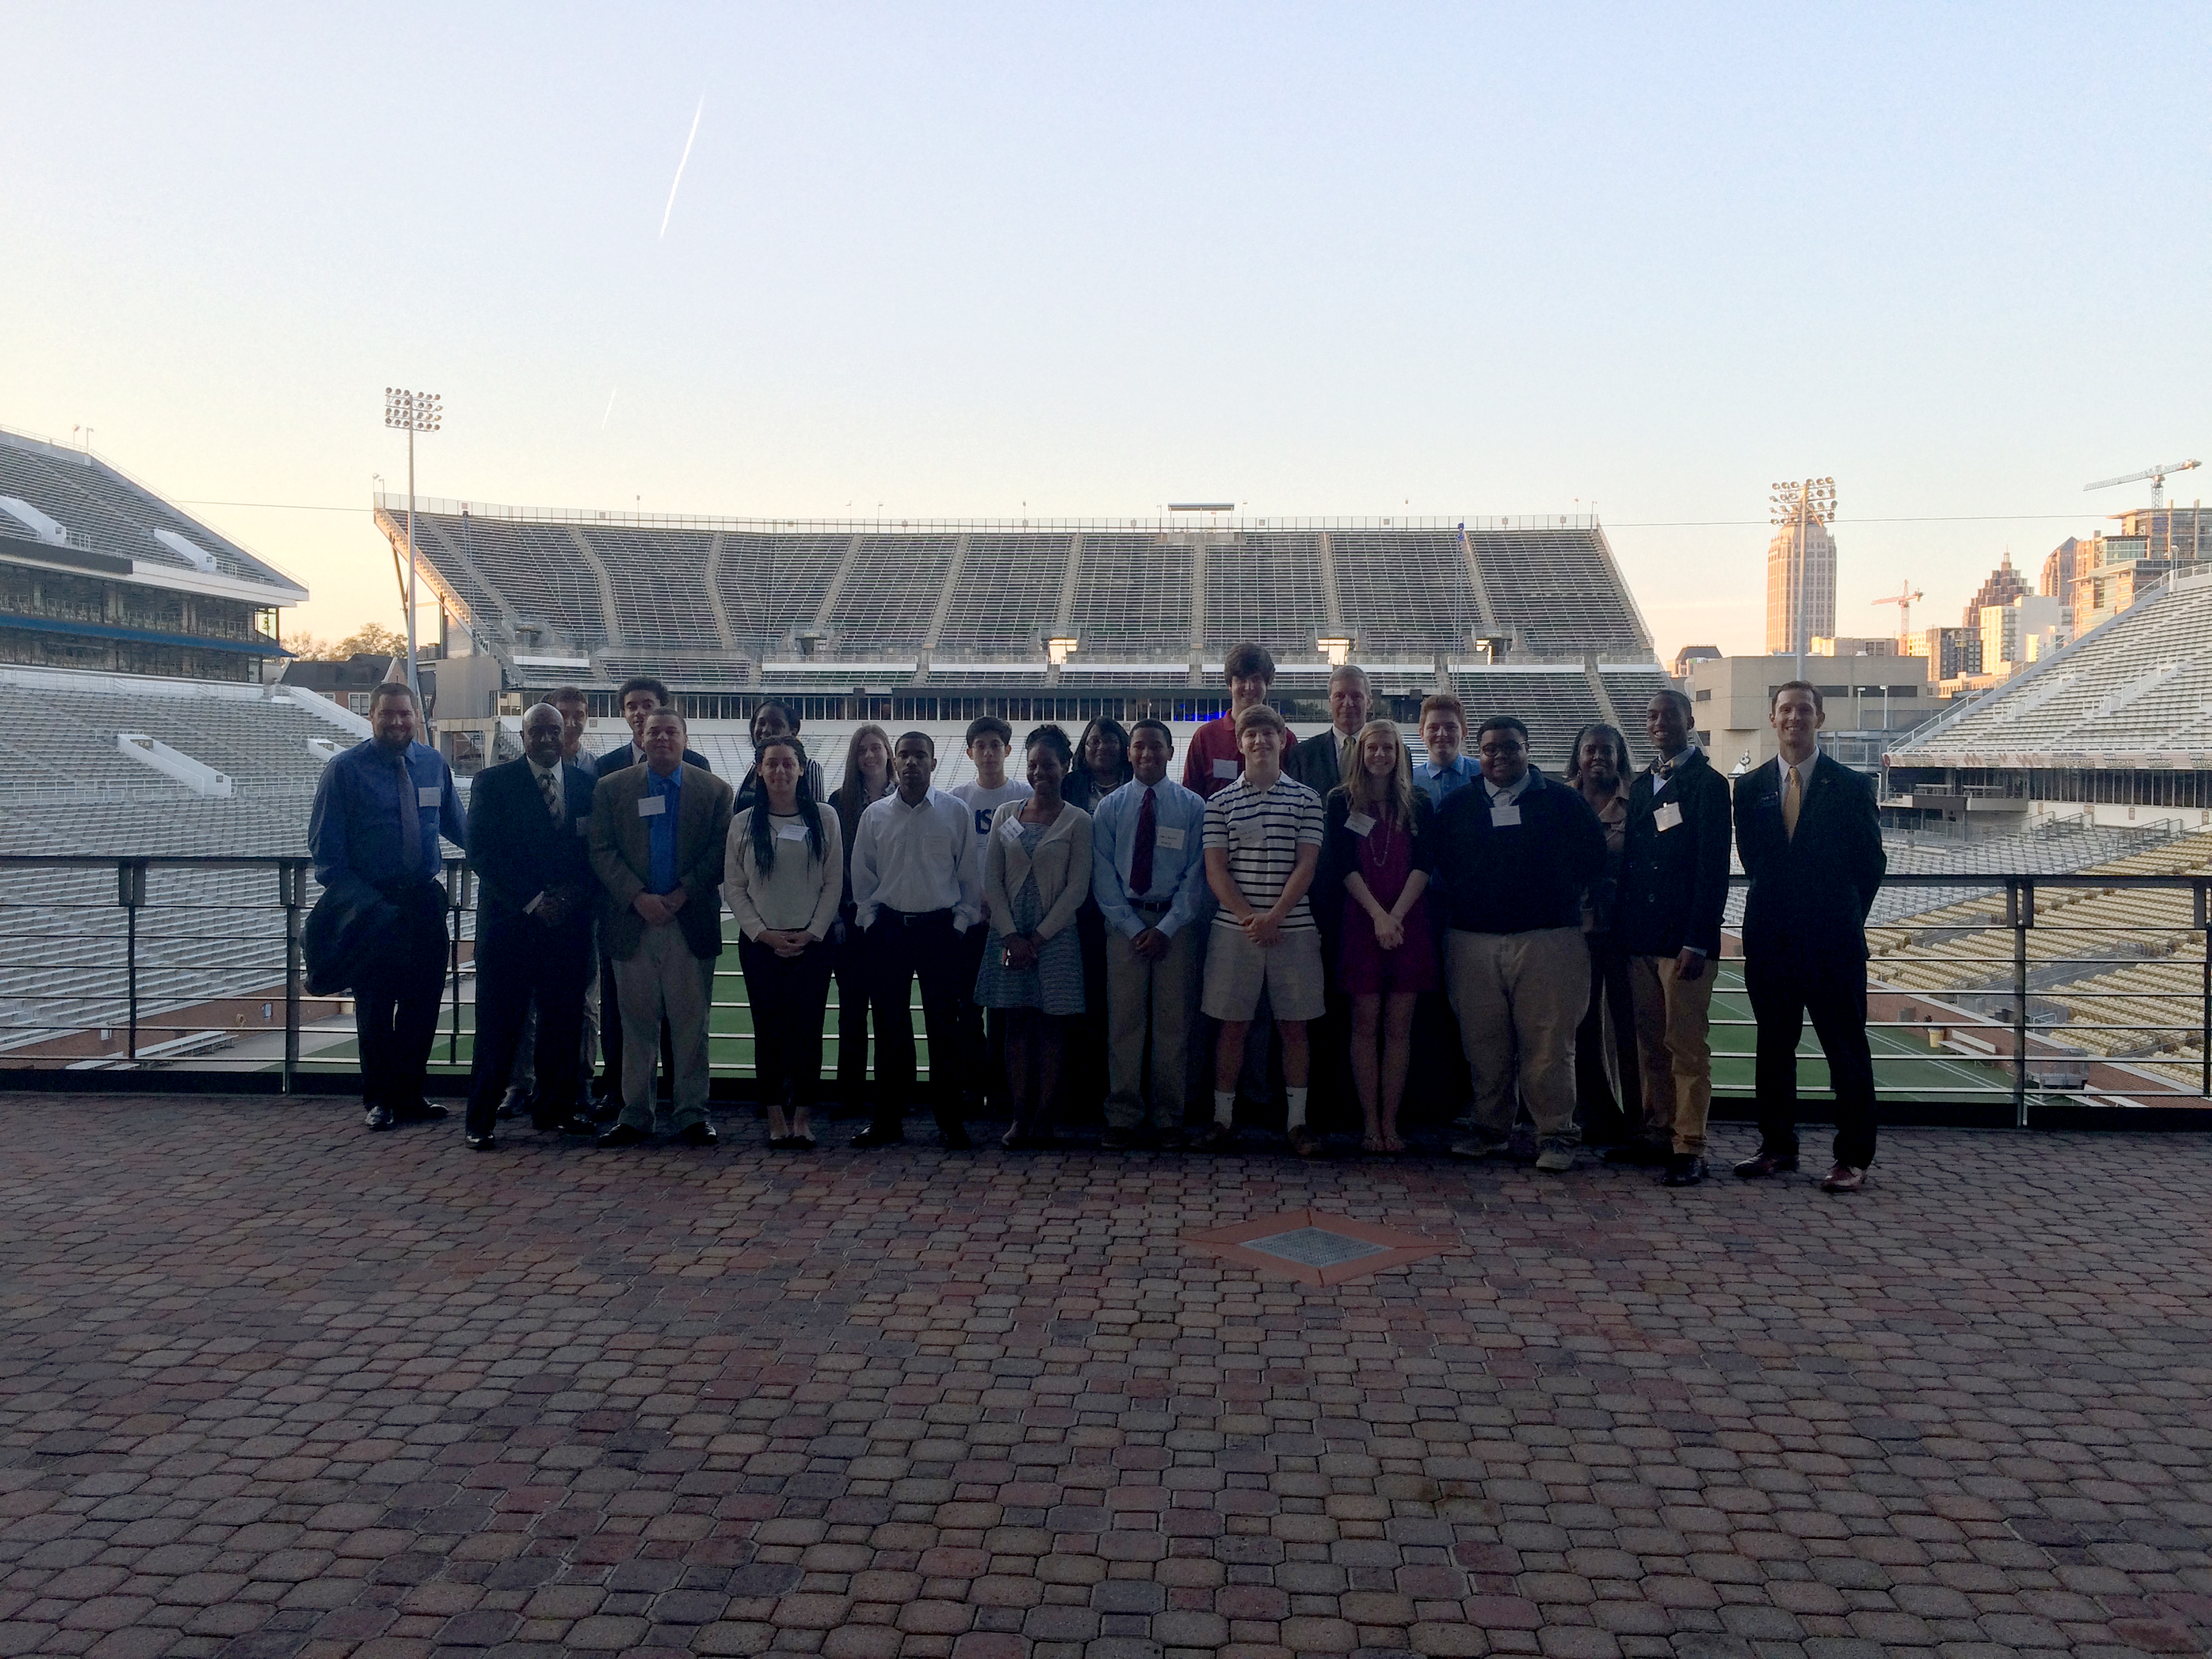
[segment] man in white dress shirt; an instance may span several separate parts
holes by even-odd
[[[902,1117],[915,1086],[915,1055],[909,1006],[909,987],[919,980],[931,1060],[930,1097],[943,1143],[949,1151],[973,1147],[960,1118],[958,1011],[963,933],[980,924],[982,910],[980,860],[967,805],[929,784],[936,763],[933,742],[925,732],[911,730],[896,738],[891,762],[896,790],[864,810],[856,826],[851,869],[856,926],[860,927],[878,1047],[874,1121],[852,1142],[863,1149],[897,1144],[904,1139]]]

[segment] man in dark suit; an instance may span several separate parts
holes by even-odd
[[[645,723],[654,710],[674,705],[667,687],[655,678],[637,675],[624,681],[617,690],[617,703],[633,734],[632,740],[603,754],[589,763],[594,777],[603,779],[617,771],[646,763]],[[603,1064],[600,1091],[610,1104],[599,1117],[603,1122],[616,1114],[622,1097],[623,1030],[617,1006],[613,958],[602,944],[600,952],[600,1034]],[[660,1047],[663,1072],[672,1078],[675,1066],[665,1029]],[[711,772],[706,758],[686,747],[681,757],[683,764]]]
[[[562,760],[562,718],[557,708],[541,702],[523,717],[524,759],[485,769],[473,783],[469,821],[469,861],[482,885],[477,944],[477,1031],[465,1139],[473,1151],[494,1148],[496,1112],[534,995],[538,1008],[532,1121],[540,1131],[566,1127],[578,1103],[583,998],[591,968],[592,879],[585,838],[593,782],[584,770]]]
[[[1622,873],[1613,909],[1614,942],[1627,958],[1634,1016],[1643,1117],[1638,1136],[1607,1154],[1607,1162],[1664,1164],[1668,1186],[1692,1186],[1702,1182],[1711,1094],[1710,1002],[1722,949],[1721,926],[1728,891],[1731,802],[1729,785],[1692,738],[1692,704],[1683,693],[1668,688],[1654,695],[1645,710],[1646,732],[1657,758],[1630,787]]]
[[[1336,967],[1345,901],[1342,874],[1325,857],[1308,898],[1323,942],[1325,1012],[1309,1026],[1311,1088],[1325,1127],[1347,1127],[1357,1120],[1356,1095],[1351,1073],[1351,1003],[1337,982]],[[1371,696],[1367,676],[1360,667],[1346,662],[1333,668],[1328,687],[1331,730],[1300,741],[1283,757],[1282,772],[1315,791],[1326,806],[1330,793],[1342,783],[1346,757],[1370,714]]]
[[[664,1017],[671,1026],[674,1058],[674,1121],[678,1138],[693,1146],[712,1146],[717,1138],[707,1120],[708,1027],[714,960],[722,952],[720,890],[734,799],[730,786],[708,770],[684,763],[685,721],[674,709],[657,708],[645,722],[647,763],[601,777],[594,788],[588,836],[592,869],[603,890],[600,937],[615,962],[618,1006],[624,1030],[622,1110],[617,1122],[599,1138],[601,1146],[623,1146],[648,1139],[653,1128],[655,1036]]]
[[[1739,780],[1734,798],[1736,848],[1750,881],[1744,914],[1745,980],[1757,1027],[1755,1076],[1762,1143],[1756,1156],[1735,1166],[1737,1176],[1755,1179],[1797,1169],[1796,1053],[1804,1019],[1809,1013],[1828,1065],[1836,1102],[1833,1167],[1820,1185],[1831,1193],[1859,1191],[1875,1150],[1875,1091],[1868,1036],[1864,923],[1887,868],[1874,793],[1866,780],[1817,750],[1817,732],[1826,720],[1819,689],[1792,680],[1771,693],[1770,722],[1778,734],[1779,757]]]

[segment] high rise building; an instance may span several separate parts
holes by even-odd
[[[2013,567],[2008,549],[2003,555],[2000,567],[1992,572],[1966,605],[1962,618],[1962,626],[1978,634],[1980,627],[1980,612],[1984,606],[2009,605],[2013,599],[2029,594],[2032,591],[2026,579]]]
[[[2077,539],[2070,537],[2060,543],[2046,558],[2043,567],[2038,590],[2040,595],[2057,598],[2070,605],[2076,565]]]
[[[1835,634],[1836,561],[1834,543],[1826,526],[1814,519],[1783,525],[1777,532],[1768,550],[1766,651],[1771,653],[1793,653],[1802,647],[1810,652],[1812,636]],[[1799,612],[1801,582],[1802,586],[1803,611]],[[1797,630],[1802,623],[1805,635],[1801,643]]]

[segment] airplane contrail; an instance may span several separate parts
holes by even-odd
[[[694,118],[665,206],[659,236],[664,239],[683,173],[694,143],[703,108],[703,94],[696,109]]]
[[[606,428],[618,388],[611,390],[609,400],[603,416],[601,428],[603,431]]]

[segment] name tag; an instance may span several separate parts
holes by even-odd
[[[659,795],[648,794],[639,799],[637,805],[638,816],[643,818],[664,815],[666,809],[666,797]]]
[[[1493,828],[1518,827],[1522,822],[1522,812],[1517,804],[1506,805],[1494,805],[1491,809],[1491,821]]]
[[[1158,827],[1156,830],[1156,844],[1158,848],[1170,850],[1182,850],[1186,844],[1186,830],[1181,828]]]
[[[1357,836],[1365,837],[1376,828],[1376,821],[1373,817],[1363,812],[1353,811],[1348,814],[1346,822],[1346,828]]]
[[[807,831],[803,823],[778,825],[776,839],[780,841],[793,841],[803,842],[807,839]]]
[[[441,805],[441,788],[437,786],[422,786],[417,788],[418,807],[436,808]]]
[[[1216,759],[1212,763],[1212,774],[1214,778],[1223,780],[1233,779],[1238,775],[1238,764],[1234,759]]]
[[[1011,842],[1018,844],[1023,840],[1023,826],[1018,817],[1007,819],[1000,827],[1000,834]]]
[[[1668,802],[1660,805],[1654,813],[1655,829],[1662,833],[1679,826],[1683,820],[1679,803]]]

